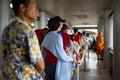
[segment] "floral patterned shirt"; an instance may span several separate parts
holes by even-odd
[[[35,33],[28,24],[23,21],[23,20],[18,17],[14,17],[16,18],[13,18],[12,22],[5,28],[3,32],[1,41],[2,51],[3,58],[4,64],[2,66],[3,80],[43,80],[39,72],[35,69],[34,64],[41,60],[43,60],[38,41]]]

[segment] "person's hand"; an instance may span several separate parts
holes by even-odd
[[[71,47],[66,47],[66,51],[67,51],[71,50]]]
[[[68,55],[69,57],[73,55],[71,53],[67,53],[67,57]]]
[[[73,50],[73,53],[78,54],[76,50]]]
[[[74,63],[76,64],[80,64],[80,60],[75,60]]]

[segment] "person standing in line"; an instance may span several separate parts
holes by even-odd
[[[63,45],[64,49],[66,52],[71,50],[71,40],[70,35],[66,32],[68,32],[68,26],[65,24],[63,24],[63,26],[61,30],[61,33],[63,41]],[[69,55],[69,54],[68,53],[68,55]]]
[[[74,62],[72,58],[68,56],[67,55],[63,47],[63,42],[61,34],[58,33],[58,31],[60,31],[63,25],[63,21],[64,22],[66,21],[62,19],[58,16],[56,16],[52,18],[48,21],[48,25],[49,31],[45,37],[41,45],[42,49],[42,52],[46,52],[45,62],[45,66],[46,80],[71,80],[70,77],[72,75],[69,75],[70,72],[68,71],[70,71],[68,67],[66,67],[66,64],[71,63],[73,63]]]
[[[103,60],[103,57],[104,53],[103,55],[104,48],[103,35],[103,34],[104,33],[100,32],[97,37],[96,40],[96,52],[98,60],[101,60],[99,59]]]
[[[43,80],[41,74],[44,70],[44,63],[42,55],[40,50],[38,41],[37,37],[35,33],[32,29],[31,27],[31,23],[32,21],[37,19],[37,17],[38,11],[36,7],[36,3],[35,0],[12,0],[13,10],[15,14],[15,16],[12,20],[10,24],[5,28],[2,34],[1,45],[2,49],[2,53],[4,62],[2,68],[3,66],[2,70],[3,76],[3,80]]]
[[[78,32],[78,28],[73,28],[74,32],[73,37],[74,42],[75,41],[80,45],[81,45],[80,36],[80,34]]]
[[[75,41],[78,46],[76,46],[77,48],[78,49],[73,51],[76,53],[77,56],[76,57],[80,62],[81,52],[82,54],[81,41],[81,37],[79,31],[78,33],[78,28],[74,27],[73,30],[74,32],[73,37],[74,43]]]
[[[70,35],[68,33],[68,29],[69,29],[67,25],[65,24],[63,24],[63,26],[61,30],[61,33],[63,41],[63,47],[66,53],[69,57],[73,57],[73,54],[72,46],[71,41],[72,43]],[[69,69],[69,73],[67,74],[69,77],[70,80],[72,77],[74,65],[73,63],[66,63],[66,67],[69,67],[66,69]],[[75,58],[73,58],[73,59],[74,59]]]

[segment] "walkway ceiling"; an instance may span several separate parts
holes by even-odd
[[[97,25],[99,21],[103,16],[104,12],[104,10],[111,10],[113,7],[113,0],[37,0],[38,6],[39,11],[44,11],[51,15],[52,16],[56,16],[58,15],[65,19],[66,19],[67,22],[71,25]]]

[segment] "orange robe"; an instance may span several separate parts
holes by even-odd
[[[98,35],[96,39],[96,54],[98,55],[102,55],[103,53],[104,47],[104,43],[102,41],[102,36]]]

